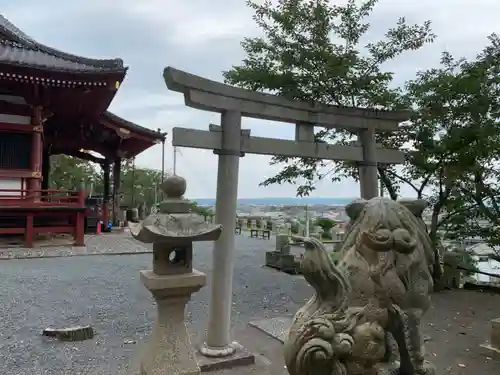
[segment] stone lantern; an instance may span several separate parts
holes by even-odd
[[[131,228],[131,235],[140,242],[153,244],[153,269],[141,271],[140,278],[147,289],[151,292],[157,303],[157,316],[148,345],[141,363],[141,375],[192,375],[201,373],[186,329],[185,318],[185,306],[193,294],[206,284],[205,274],[192,268],[193,241],[216,241],[221,233],[223,227],[205,221],[203,217],[193,212],[191,202],[183,198],[186,188],[186,180],[176,175],[167,178],[160,187],[167,198],[159,205],[159,211],[149,216],[144,220]]]

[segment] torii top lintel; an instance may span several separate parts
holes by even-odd
[[[293,123],[302,123],[320,126],[328,128],[343,128],[351,130],[372,129],[380,131],[396,131],[400,122],[407,121],[410,117],[411,111],[386,111],[380,110],[319,104],[312,105],[306,102],[291,100],[278,96],[240,88],[214,81],[167,66],[164,71],[164,78],[167,86],[170,90],[183,93],[186,105],[198,109],[215,112],[219,112],[235,110],[240,112],[247,117]]]

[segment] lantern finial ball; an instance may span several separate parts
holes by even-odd
[[[182,198],[187,188],[185,179],[179,176],[175,175],[171,175],[164,180],[160,187],[160,188],[165,194],[167,198]]]

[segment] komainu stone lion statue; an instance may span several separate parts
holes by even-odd
[[[284,347],[286,364],[290,375],[435,375],[434,367],[424,359],[423,341],[420,331],[420,319],[430,305],[430,293],[433,287],[431,274],[434,261],[433,249],[421,215],[426,205],[424,201],[403,201],[399,202],[384,198],[374,198],[368,201],[358,199],[345,208],[351,220],[345,238],[341,245],[338,264],[334,265],[321,242],[312,238],[304,238],[305,252],[301,265],[304,277],[315,290],[314,296],[297,312]]]

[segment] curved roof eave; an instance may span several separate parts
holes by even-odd
[[[20,30],[0,13],[0,36],[4,40],[0,40],[0,44],[5,48],[0,55],[2,59],[13,64],[18,63],[24,66],[23,59],[31,60],[31,64],[27,64],[32,68],[39,66],[36,59],[40,59],[46,62],[53,62],[53,65],[41,65],[42,67],[57,70],[75,71],[81,73],[86,70],[108,72],[113,72],[126,71],[123,60],[118,58],[112,59],[96,59],[79,56],[67,53],[45,45],[36,41]]]
[[[158,131],[147,128],[136,124],[130,121],[124,119],[114,114],[107,110],[104,114],[104,119],[128,130],[150,138],[151,138],[152,142],[158,141],[162,141],[166,138],[166,133],[162,133]]]
[[[89,76],[96,76],[117,75],[121,76],[120,81],[123,81],[129,68],[130,67],[119,68],[112,70],[101,70],[97,69],[93,70],[89,70],[84,68],[78,69],[79,68],[61,66],[43,65],[38,64],[27,61],[20,62],[18,61],[9,61],[0,59],[0,65],[5,66],[10,66],[14,68],[21,68],[29,69],[35,71],[52,73],[73,74]]]

